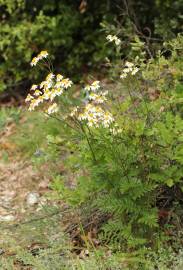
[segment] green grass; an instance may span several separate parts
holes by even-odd
[[[78,256],[73,251],[74,247],[69,238],[64,232],[62,223],[64,218],[64,211],[58,207],[48,206],[48,205],[38,212],[24,214],[26,219],[15,224],[6,225],[0,224],[1,236],[0,235],[1,248],[4,253],[0,257],[0,269],[12,270],[19,269],[25,270],[29,269],[40,270],[67,270],[71,269],[80,270],[107,270],[111,269],[116,270],[122,269],[121,258],[115,255],[109,256],[104,248],[96,249],[91,246],[89,248],[89,254],[84,251],[88,248],[83,248],[82,252],[83,256]]]
[[[35,112],[29,113],[31,112],[23,111],[22,109],[21,115],[23,116],[23,120],[21,124],[17,126],[16,132],[12,139],[15,143],[22,154],[27,157],[39,157],[46,153],[48,149],[47,138],[48,135],[55,136],[59,134],[59,130],[58,121],[54,119],[48,119],[42,114],[44,113]]]
[[[7,125],[11,123],[16,123],[17,125],[20,119],[20,110],[21,109],[12,107],[10,108],[1,108],[0,111],[0,131],[2,131]]]

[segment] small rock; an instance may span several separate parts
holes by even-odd
[[[32,206],[38,203],[39,199],[39,194],[36,192],[32,192],[28,193],[28,194],[26,198],[26,201],[28,206]]]
[[[10,222],[15,220],[15,216],[11,215],[8,215],[4,216],[0,216],[0,221],[5,222]]]
[[[0,248],[0,255],[4,254],[5,253],[4,249]]]

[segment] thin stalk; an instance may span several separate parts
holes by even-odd
[[[89,139],[86,132],[85,131],[83,126],[80,122],[80,126],[82,131],[85,136],[89,147],[92,154],[93,159],[96,164],[97,159],[96,161],[96,159],[95,154]]]
[[[69,128],[73,129],[73,130],[78,132],[78,130],[76,129],[71,125],[63,119],[61,119],[55,116],[47,114],[48,113],[45,113],[46,115],[54,119],[55,119],[60,122],[64,122]]]

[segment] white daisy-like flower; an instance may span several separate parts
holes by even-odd
[[[77,106],[74,108],[73,109],[70,114],[71,117],[73,117],[77,114],[79,107]]]
[[[25,102],[29,102],[35,98],[31,95],[29,94],[28,94],[25,100]]]
[[[135,75],[139,70],[139,68],[135,67],[131,73],[133,75]]]
[[[95,81],[90,85],[90,89],[95,92],[96,91],[100,88],[100,81]]]
[[[124,74],[125,73],[128,73],[133,71],[133,68],[131,67],[127,67],[123,69]]]
[[[30,108],[27,110],[32,111],[36,108],[34,107],[36,107],[42,102],[41,99],[33,99],[30,104],[29,107]]]
[[[40,83],[40,87],[41,89],[46,87],[47,85],[47,81],[43,81]]]
[[[115,42],[116,46],[119,46],[121,44],[121,40],[117,38],[116,38],[114,42]]]
[[[34,95],[38,97],[39,96],[43,93],[42,92],[38,90],[37,89],[34,93]]]
[[[34,84],[32,85],[30,90],[33,91],[31,90],[36,90],[38,87],[38,85]]]
[[[39,58],[38,57],[34,57],[31,62],[30,65],[32,66],[36,66],[39,61]]]
[[[41,51],[39,55],[38,56],[39,60],[44,59],[42,58],[47,58],[48,54],[48,52],[46,51]]]
[[[59,96],[63,94],[63,89],[52,89],[50,92],[49,96],[51,101],[52,101],[56,98],[55,97]]]
[[[49,82],[56,76],[52,73],[49,73],[46,78],[46,81]]]
[[[126,61],[125,64],[126,67],[131,68],[135,65],[134,64],[130,62]]]
[[[54,100],[57,95],[58,97],[58,93],[56,89],[52,89],[52,91],[50,93],[50,101],[53,101]]]
[[[36,56],[38,57],[34,57],[31,62],[30,65],[32,66],[36,66],[38,62],[44,58],[46,58],[48,56],[48,52],[46,51],[42,51]]]
[[[63,80],[63,76],[61,74],[57,74],[56,79],[57,82],[61,82],[59,81]]]
[[[116,46],[119,46],[121,44],[121,40],[115,35],[109,35],[105,38],[110,42],[114,42]]]
[[[47,88],[44,92],[43,96],[44,100],[49,100],[50,99],[52,94],[50,90],[48,89]]]
[[[70,79],[66,78],[67,79],[63,79],[61,82],[61,87],[65,88],[66,89],[72,86],[73,83],[72,82]]]
[[[92,89],[91,88],[89,84],[85,86],[84,90],[87,92],[88,92]]]
[[[55,103],[53,103],[53,104],[49,106],[46,112],[50,115],[51,114],[58,112],[58,105]]]
[[[109,35],[105,38],[109,41],[112,42],[113,40],[113,36],[111,35]]]
[[[58,89],[64,86],[61,85],[63,84],[61,83],[63,82],[59,81],[55,83],[57,84],[54,85],[54,88]]]
[[[63,89],[61,88],[56,90],[57,92],[57,96],[59,96],[63,94]]]
[[[122,133],[122,129],[118,128],[117,128],[113,127],[115,128],[110,128],[110,132],[114,135],[118,135],[118,134]]]
[[[121,79],[123,79],[127,77],[127,73],[122,73],[120,76]]]
[[[104,94],[99,94],[99,95],[95,93],[91,93],[88,98],[90,99],[88,100],[94,101],[96,103],[100,104],[107,100]]]
[[[103,121],[103,126],[107,128],[111,125],[109,124],[112,124],[114,121],[114,119],[111,113],[107,112],[104,114]]]

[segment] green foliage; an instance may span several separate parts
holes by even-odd
[[[9,124],[15,123],[18,124],[20,116],[20,110],[15,108],[2,108],[0,111],[0,131],[4,130],[2,129],[4,128]]]
[[[0,72],[1,78],[0,91],[9,88],[14,90],[22,86],[25,88],[31,79],[36,77],[36,73],[30,74],[26,72],[33,53],[36,54],[42,49],[46,49],[54,55],[55,55],[56,61],[62,63],[62,70],[66,70],[71,74],[74,69],[79,68],[84,65],[91,65],[91,62],[98,63],[106,54],[106,50],[101,33],[99,30],[99,24],[106,9],[104,4],[101,2],[100,7],[96,9],[96,5],[93,3],[85,15],[79,11],[80,2],[64,1],[59,1],[55,2],[48,0],[38,4],[34,1],[13,1],[1,0],[0,4],[1,12],[0,34],[1,38],[0,45],[1,59]],[[95,18],[92,13],[95,9]]]
[[[47,119],[41,114],[37,112],[32,113],[31,115],[23,110],[21,110],[21,115],[24,119],[23,123],[16,128],[16,132],[12,137],[11,135],[11,140],[15,142],[19,150],[24,156],[33,158],[33,160],[38,161],[44,162],[49,160],[50,158],[54,159],[57,155],[56,150],[56,144],[52,143],[50,148],[49,145],[51,136],[56,136],[60,134],[56,119]]]
[[[73,246],[70,242],[68,236],[64,233],[61,225],[64,218],[64,214],[60,208],[46,205],[43,209],[31,214],[27,214],[26,220],[21,221],[17,224],[5,225],[1,224],[1,238],[3,239],[2,250],[6,252],[0,256],[0,265],[1,269],[12,270],[16,269],[55,270],[65,269],[84,270],[109,270],[107,269],[116,270],[156,270],[181,270],[183,257],[182,251],[181,249],[176,252],[171,248],[164,248],[160,247],[158,251],[155,252],[149,248],[143,248],[139,251],[129,253],[113,252],[106,247],[93,248],[88,241],[87,245],[88,249],[84,248],[82,250],[80,256],[73,253]],[[181,241],[181,234],[180,236],[180,243]]]
[[[171,0],[161,1],[163,0],[156,0],[156,6],[159,11],[159,16],[156,17],[155,22],[155,33],[167,39],[167,38],[171,38],[175,37],[176,34],[182,32],[182,28],[181,23],[183,16],[182,18],[181,10],[183,6],[182,1],[178,0],[173,2],[173,4]],[[166,19],[169,18],[168,20]]]
[[[86,73],[87,69],[101,67],[100,63],[103,62],[106,56],[114,55],[114,50],[110,48],[103,42],[104,38],[104,31],[102,31],[100,24],[108,28],[111,33],[116,31],[116,27],[111,27],[110,24],[117,20],[117,31],[122,41],[123,53],[124,58],[130,51],[126,49],[137,34],[146,45],[146,48],[149,52],[151,37],[157,36],[157,40],[152,40],[155,46],[159,46],[157,42],[170,38],[182,31],[181,16],[182,1],[178,0],[171,3],[171,1],[148,1],[143,0],[122,2],[118,0],[112,1],[100,1],[100,4],[92,1],[54,1],[48,0],[41,2],[18,0],[13,1],[9,0],[0,0],[1,19],[0,26],[0,52],[1,56],[0,73],[1,78],[0,91],[7,89],[15,91],[23,88],[23,92],[30,84],[30,80],[37,78],[37,73],[27,73],[27,67],[33,55],[44,49],[48,50],[51,54],[56,56],[53,60],[56,65],[56,69],[60,69],[57,63],[61,63],[62,70],[70,75],[75,75],[78,79],[78,71]],[[149,12],[149,6],[151,6],[151,12]]]
[[[61,196],[73,204],[82,204],[91,200],[91,206],[109,215],[109,221],[101,227],[101,237],[112,244],[117,249],[130,250],[147,244],[153,246],[158,242],[157,232],[162,232],[159,227],[159,202],[164,193],[170,193],[171,202],[167,209],[168,214],[173,204],[171,203],[181,203],[181,196],[176,197],[179,191],[182,195],[182,169],[183,163],[182,140],[183,129],[182,108],[182,71],[183,43],[181,34],[166,46],[171,52],[171,57],[167,60],[162,54],[158,54],[156,58],[149,60],[147,64],[140,64],[141,71],[135,76],[129,75],[124,79],[122,89],[127,93],[118,92],[117,97],[111,93],[112,102],[108,106],[115,116],[115,121],[121,132],[112,134],[108,128],[84,128],[84,135],[78,138],[78,144],[73,147],[74,154],[67,163],[75,173],[80,175],[75,189],[62,188]],[[54,187],[59,191],[59,180]],[[119,102],[121,95],[123,95],[123,99]]]
[[[3,233],[2,237],[3,239],[3,249],[6,253],[10,252],[10,256],[2,255],[0,259],[0,268],[9,270],[20,269],[34,269],[38,270],[65,269],[71,269],[72,258],[71,249],[71,244],[68,240],[68,237],[64,234],[60,224],[62,213],[61,209],[56,208],[51,206],[45,205],[42,209],[33,214],[30,213],[25,216],[26,220],[18,222],[18,225],[13,224],[9,226],[5,226],[1,223],[1,229]]]

